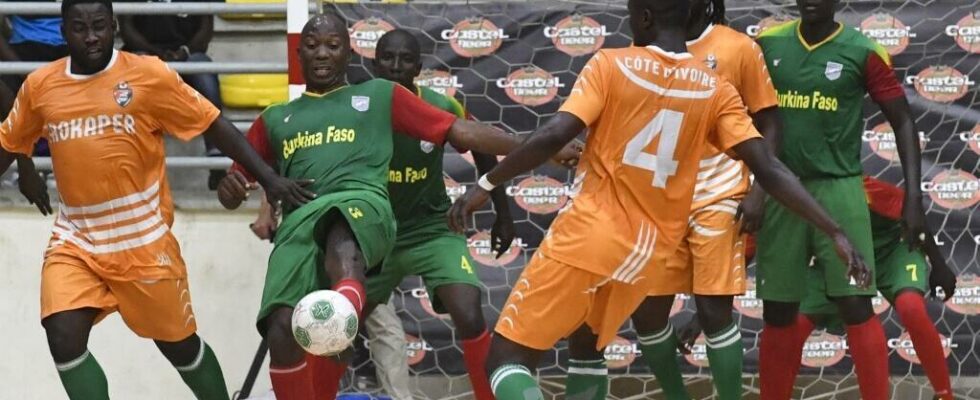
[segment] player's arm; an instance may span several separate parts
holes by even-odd
[[[742,220],[742,231],[749,233],[757,231],[761,226],[764,214],[765,201],[767,197],[766,192],[759,183],[754,181],[749,192],[739,205],[737,218]],[[752,114],[753,124],[762,135],[767,146],[773,154],[778,154],[782,141],[781,131],[782,127],[781,120],[777,107],[769,107]]]
[[[37,171],[31,157],[24,155],[16,155],[16,159],[18,166],[18,186],[19,190],[31,204],[35,205],[44,216],[49,215],[53,212],[50,203],[47,185],[45,181]]]
[[[906,241],[913,247],[920,247],[927,234],[925,215],[922,201],[921,182],[921,158],[918,135],[911,115],[911,111],[903,90],[895,75],[890,63],[890,58],[884,50],[878,47],[879,51],[869,53],[864,72],[866,88],[872,99],[878,104],[894,131],[897,149],[905,179],[905,197],[902,222]]]
[[[0,15],[0,61],[18,61],[20,60],[16,53],[8,43],[9,39],[1,33],[8,31],[9,25],[8,21],[5,15]]]
[[[213,37],[214,29],[214,19],[213,15],[203,15],[198,17],[201,21],[199,28],[188,42],[186,45],[189,49],[189,53],[204,53],[206,52]]]
[[[493,204],[496,215],[495,221],[491,230],[491,251],[496,253],[498,258],[504,254],[510,247],[515,237],[514,223],[511,214],[509,204],[504,187],[498,187],[490,192],[490,197]],[[477,169],[478,175],[482,176],[496,166],[498,162],[495,156],[474,152],[473,157]]]

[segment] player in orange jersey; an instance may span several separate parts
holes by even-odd
[[[555,220],[545,240],[516,283],[498,321],[487,367],[495,397],[508,400],[544,398],[531,374],[541,354],[585,322],[598,336],[598,346],[604,346],[660,279],[659,270],[674,253],[687,228],[701,158],[709,144],[723,151],[732,151],[747,163],[759,182],[778,199],[832,238],[839,256],[851,267],[849,273],[863,286],[870,280],[864,262],[842,231],[760,139],[734,87],[689,54],[685,43],[688,0],[629,0],[628,6],[635,47],[601,50],[586,65],[560,111],[460,198],[450,211],[450,225],[461,232],[470,213],[485,204],[492,188],[546,161],[552,155],[586,128],[590,130],[573,186],[574,198]]]
[[[113,50],[115,27],[110,0],[66,0],[62,2],[63,32],[71,55],[47,65],[28,75],[6,120],[0,126],[0,170],[6,170],[16,153],[28,154],[41,136],[49,141],[62,202],[44,258],[41,283],[41,316],[49,347],[69,399],[100,400],[109,398],[105,374],[86,347],[92,325],[116,310],[135,334],[152,339],[199,399],[229,399],[228,393],[217,358],[196,332],[184,261],[172,232],[173,208],[164,167],[164,133],[187,141],[202,133],[256,176],[270,194],[270,200],[300,205],[312,197],[299,185],[277,175],[250,147],[242,135],[227,121],[219,117],[219,111],[188,86],[159,59]]]
[[[658,280],[648,297],[631,316],[644,360],[657,379],[667,400],[689,400],[677,361],[678,342],[669,318],[675,295],[680,293],[693,294],[701,325],[705,328],[712,380],[720,400],[741,399],[743,346],[739,329],[732,317],[733,297],[744,293],[746,276],[742,229],[753,231],[758,224],[764,193],[758,185],[752,187],[748,168],[716,148],[709,147],[701,157],[690,218],[677,251],[658,272]],[[760,48],[752,39],[724,25],[724,0],[693,0],[691,4],[691,15],[688,21],[687,45],[694,58],[723,77],[735,87],[758,128],[772,148],[779,128],[778,101]],[[604,399],[608,390],[607,371],[603,352],[595,348],[596,337],[584,326],[569,338],[569,365],[566,389],[567,397],[591,392],[586,398]],[[747,210],[744,226],[738,215]]]

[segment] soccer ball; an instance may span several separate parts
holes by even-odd
[[[309,353],[318,356],[331,356],[339,354],[350,346],[357,334],[359,321],[355,308],[347,298],[338,292],[330,290],[321,290],[310,293],[300,300],[294,309],[292,317],[292,328],[294,337],[298,344]]]

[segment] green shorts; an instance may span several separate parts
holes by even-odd
[[[449,231],[442,217],[442,229],[427,229],[423,236],[417,232],[407,232],[399,231],[399,237],[393,250],[384,261],[381,268],[368,277],[366,286],[368,302],[375,304],[386,303],[394,290],[407,276],[420,276],[423,280],[433,308],[440,313],[446,313],[445,307],[436,294],[436,289],[447,284],[464,284],[482,288],[479,278],[475,269],[476,265],[470,256],[465,237]]]
[[[392,248],[395,234],[394,217],[388,200],[382,196],[370,191],[345,191],[321,196],[286,216],[277,231],[274,247],[269,259],[263,294],[258,317],[260,331],[264,331],[261,321],[277,307],[294,307],[299,300],[310,292],[330,288],[332,284],[327,277],[324,266],[324,245],[328,229],[342,216],[350,226],[368,269],[378,265]]]
[[[810,261],[814,260],[814,275],[809,276],[823,282],[825,296],[836,297],[859,295],[872,296],[876,293],[874,281],[867,289],[859,289],[846,274],[847,267],[838,257],[831,239],[811,225],[771,199],[766,206],[766,212],[762,227],[757,236],[757,293],[760,299],[785,302],[802,302],[805,291],[800,287],[801,280],[808,277]],[[861,253],[868,268],[874,271],[874,249],[868,207],[862,177],[856,176],[847,178],[815,179],[802,181],[803,186],[829,213],[841,227],[856,248]]]

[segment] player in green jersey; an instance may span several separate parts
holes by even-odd
[[[387,193],[388,165],[392,155],[392,135],[397,132],[440,145],[448,141],[455,146],[504,155],[519,144],[516,139],[492,127],[461,119],[426,103],[402,87],[389,81],[377,79],[354,85],[346,85],[346,69],[350,61],[351,49],[346,22],[334,13],[313,17],[303,29],[297,51],[308,89],[299,99],[267,108],[253,124],[248,136],[249,142],[282,176],[313,180],[307,187],[317,195],[316,199],[299,208],[283,210],[283,221],[276,234],[257,324],[260,331],[269,341],[271,360],[270,372],[274,391],[280,400],[302,400],[335,396],[339,380],[346,368],[342,363],[322,357],[306,356],[291,334],[292,307],[309,292],[330,287],[347,297],[360,314],[364,307],[366,296],[363,284],[367,268],[377,266],[392,248],[395,234],[394,217]],[[233,165],[232,172],[219,184],[218,197],[226,208],[237,208],[252,186],[243,170]]]
[[[917,246],[925,239],[924,220],[920,184],[920,157],[917,139],[904,92],[893,71],[888,53],[879,45],[859,32],[834,21],[838,0],[796,0],[802,18],[764,31],[758,39],[779,97],[779,106],[784,126],[779,158],[800,177],[810,193],[830,211],[859,248],[869,265],[874,258],[870,221],[862,183],[860,153],[864,95],[870,94],[894,129],[906,183],[906,199],[902,215],[905,226],[905,240],[909,246]],[[789,399],[799,364],[803,345],[795,341],[798,309],[803,293],[798,287],[812,256],[825,284],[826,295],[834,300],[847,327],[849,348],[854,361],[863,398],[873,400],[888,398],[887,352],[883,330],[872,309],[871,298],[875,293],[874,285],[866,289],[855,286],[844,274],[846,267],[835,258],[827,237],[816,232],[782,206],[770,201],[766,204],[764,221],[758,234],[757,277],[759,295],[764,301],[764,327],[760,341],[760,378],[762,399]]]

